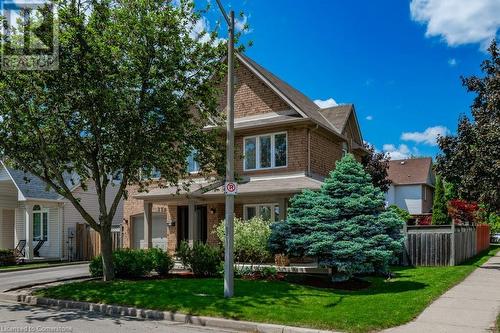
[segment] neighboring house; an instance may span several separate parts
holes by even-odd
[[[75,233],[77,224],[85,222],[73,205],[68,201],[51,189],[49,190],[43,181],[34,175],[10,168],[0,161],[0,249],[14,249],[19,242],[29,240],[26,245],[25,258],[31,260],[34,256],[33,249],[40,241],[44,241],[39,251],[39,256],[48,259],[67,259],[71,248],[73,258],[76,251],[76,243]],[[84,191],[77,181],[77,177],[67,177],[66,183],[71,188],[75,197],[80,199],[81,204],[94,218],[98,218],[98,204],[97,195],[93,184],[88,184],[88,191]],[[123,216],[123,200],[119,206],[113,221],[113,225],[121,225]],[[118,187],[110,187],[108,191],[108,202],[111,202]]]
[[[432,166],[432,158],[412,158],[403,160],[391,160],[389,164],[388,178],[393,182],[386,194],[386,201],[388,205],[396,205],[414,215],[425,214],[432,212],[435,177]]]
[[[335,162],[348,153],[354,154],[358,160],[366,151],[362,146],[363,141],[354,107],[350,104],[321,109],[310,99],[244,55],[237,54],[235,97],[235,172],[241,180],[235,200],[235,216],[246,219],[258,216],[274,221],[286,218],[289,198],[305,189],[319,190],[323,180],[335,166]],[[172,253],[182,240],[218,243],[214,229],[224,218],[224,194],[221,182],[199,179],[195,179],[190,191],[177,193],[177,188],[160,188],[151,185],[148,192],[139,193],[137,186],[128,186],[129,195],[124,207],[124,245],[135,248],[162,247]],[[190,157],[188,170],[195,176],[199,167],[194,159]],[[221,111],[226,112],[226,96],[220,96]]]

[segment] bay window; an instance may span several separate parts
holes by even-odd
[[[244,138],[244,169],[246,170],[267,169],[272,168],[287,167],[287,132],[282,133],[278,133],[255,136]]]

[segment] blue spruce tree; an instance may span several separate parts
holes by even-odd
[[[288,253],[292,255],[317,257],[321,265],[331,268],[333,273],[332,278],[337,281],[349,279],[355,274],[362,273],[384,273],[388,271],[388,266],[398,253],[402,251],[403,243],[402,226],[404,222],[395,212],[384,210],[384,196],[380,189],[373,187],[370,177],[352,155],[348,155],[336,164],[336,168],[326,179],[319,192],[306,190],[292,198],[287,220],[289,237],[287,244]]]

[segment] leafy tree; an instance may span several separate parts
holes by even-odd
[[[383,192],[387,192],[392,182],[388,177],[388,171],[390,158],[389,154],[382,152],[376,152],[374,146],[364,142],[364,146],[370,153],[364,156],[363,155],[361,162],[366,172],[371,175],[373,186],[380,188]]]
[[[500,151],[500,59],[499,50],[495,39],[488,50],[491,58],[483,61],[481,68],[485,77],[472,76],[467,78],[462,78],[463,84],[469,92],[475,92],[476,96],[471,107],[473,118],[472,122],[467,116],[461,116],[456,136],[439,137],[438,142],[442,152],[437,158],[437,171],[448,181],[454,184],[460,197],[469,201],[477,201],[485,205],[488,212],[500,212],[500,186],[500,165],[499,161]]]
[[[456,186],[452,183],[445,180],[443,180],[444,186],[444,195],[445,201],[446,203],[453,199],[455,199],[459,198],[456,190]]]
[[[445,197],[445,193],[444,182],[441,176],[437,174],[436,178],[434,199],[433,203],[432,218],[432,224],[439,225],[449,224],[452,222],[448,216],[447,203]]]
[[[149,181],[140,177],[138,170],[143,169],[147,174],[153,170],[161,172],[160,185],[176,184],[185,173],[187,157],[193,149],[197,150],[197,159],[208,173],[217,167],[220,156],[215,132],[203,131],[210,119],[217,119],[218,93],[224,65],[220,60],[224,54],[224,44],[216,43],[217,35],[194,31],[201,13],[195,9],[192,1],[182,0],[176,2],[167,0],[152,1],[140,0],[111,1],[101,0],[84,2],[68,0],[61,0],[54,3],[58,10],[59,38],[59,69],[48,71],[0,71],[0,155],[5,154],[14,165],[39,177],[58,193],[70,201],[88,224],[100,234],[104,280],[114,279],[111,251],[111,222],[121,199],[127,196],[126,184],[137,183],[143,190]],[[71,185],[64,181],[64,174],[75,174],[73,182],[80,181],[83,187],[95,182],[99,204],[99,219],[94,219],[71,192]],[[106,201],[106,194],[111,186],[118,186],[118,192],[111,202]]]
[[[325,180],[319,192],[307,190],[296,196],[291,200],[291,206],[288,212],[288,220],[290,237],[287,243],[288,253],[295,255],[305,255],[318,257],[320,264],[332,268],[334,274],[332,279],[345,280],[358,273],[386,272],[389,264],[397,253],[402,250],[402,237],[401,230],[403,221],[394,211],[384,211],[384,196],[381,190],[372,185],[370,175],[364,171],[363,166],[355,160],[352,155],[348,155],[338,162],[336,167]]]

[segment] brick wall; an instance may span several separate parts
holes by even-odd
[[[342,158],[342,148],[341,143],[333,140],[332,136],[329,137],[318,131],[310,130],[311,144],[311,173],[326,176],[335,168],[335,162]]]
[[[235,91],[235,117],[237,118],[271,112],[290,110],[291,108],[263,82],[243,65],[237,65],[235,69],[236,82]],[[224,94],[220,97],[220,104],[223,111],[226,112],[227,99],[226,94],[226,82],[225,78],[222,82]]]

